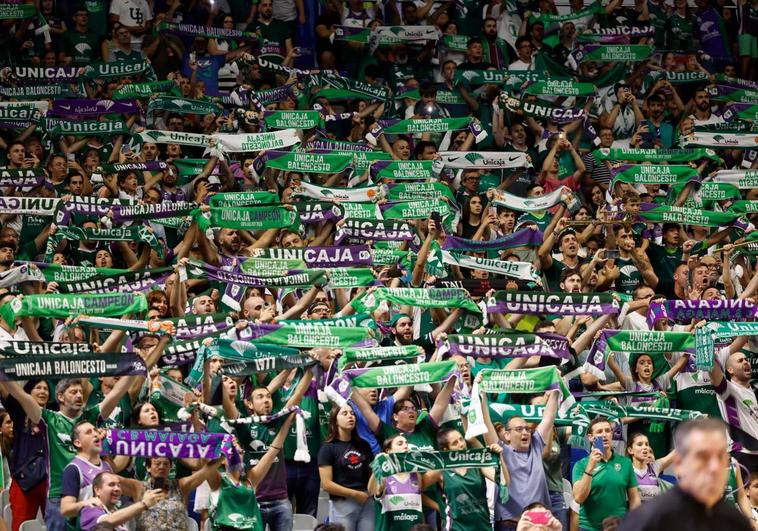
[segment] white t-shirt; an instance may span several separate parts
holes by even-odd
[[[720,385],[715,386],[720,410],[723,418],[731,427],[738,428],[758,440],[758,399],[755,392],[752,388],[746,388],[736,384],[724,377]],[[725,367],[729,352],[729,348],[722,348],[717,354],[718,360],[722,367]],[[757,451],[749,451],[742,449],[743,453],[758,455]],[[730,443],[736,444],[730,437]]]
[[[509,70],[522,71],[529,71],[534,69],[533,61],[529,63],[527,63],[519,59],[510,64],[508,68]]]
[[[138,26],[143,25],[148,21],[152,20],[152,14],[149,6],[146,0],[114,0],[111,5],[110,14],[118,15],[120,23],[129,26]],[[132,34],[131,44],[133,49],[140,52],[144,35],[136,35]]]

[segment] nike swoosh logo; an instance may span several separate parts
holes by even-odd
[[[521,159],[521,155],[520,155],[513,157],[509,157],[509,162],[511,162],[519,159],[520,157]]]
[[[70,110],[71,108],[71,106],[69,105],[65,105],[59,104],[60,108],[61,108],[65,110]]]
[[[448,162],[453,162],[461,158],[461,156],[457,156],[455,157],[450,157],[448,158]]]

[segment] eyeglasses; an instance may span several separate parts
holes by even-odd
[[[400,408],[400,411],[405,412],[417,412],[417,408],[414,406],[405,406]]]
[[[510,428],[509,431],[512,431],[517,433],[530,432],[531,432],[531,428],[528,426],[517,426],[519,427]]]

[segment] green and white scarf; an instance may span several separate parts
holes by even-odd
[[[391,185],[383,188],[383,195],[387,200],[392,201],[427,199],[440,200],[447,198],[451,203],[455,203],[455,198],[450,187],[442,183],[436,182],[428,183],[403,183]]]
[[[426,161],[410,160],[406,161],[400,160],[395,160],[391,161],[372,161],[370,168],[371,179],[376,180],[384,178],[395,180],[406,180],[431,179],[434,175],[432,169],[433,165],[433,161]]]
[[[340,359],[340,368],[349,363],[362,363],[379,362],[403,360],[418,360],[419,356],[425,356],[423,348],[416,345],[405,345],[401,346],[380,347],[359,349],[345,349]]]
[[[275,129],[310,129],[318,127],[323,123],[319,111],[266,111],[264,118],[264,122],[268,128]]]
[[[527,94],[555,96],[570,96],[581,97],[592,96],[597,92],[597,88],[592,83],[578,82],[568,79],[555,80],[549,79],[550,80],[536,82],[529,85],[524,91]]]
[[[36,16],[38,12],[36,7],[34,4],[12,3],[8,3],[4,4],[0,4],[0,20],[21,19],[30,18]]]
[[[695,169],[687,165],[656,165],[640,164],[638,165],[624,165],[619,168],[619,171],[614,170],[614,182],[621,182],[631,184],[652,184],[669,185],[697,181],[701,178]]]
[[[503,480],[503,476],[500,470],[500,460],[498,455],[485,448],[451,451],[415,451],[403,453],[381,453],[376,456],[370,465],[375,478],[380,481],[396,474],[413,472],[420,473],[437,470],[456,470],[462,468],[496,468],[496,482],[499,488],[499,502],[506,503],[508,496],[508,490]]]
[[[475,256],[470,256],[459,252],[442,250],[442,259],[445,264],[452,265],[468,269],[484,271],[509,277],[532,282],[537,282],[540,278],[534,269],[532,264],[528,262],[517,262],[483,258]]]
[[[329,188],[303,182],[294,190],[293,195],[301,197],[306,197],[314,199],[344,202],[374,202],[378,197],[380,190],[379,186],[375,186],[360,188]]]
[[[562,202],[563,188],[558,189],[539,197],[532,197],[526,198],[518,196],[496,189],[490,189],[493,193],[493,205],[498,206],[503,206],[511,210],[526,212],[545,211]]]
[[[212,207],[210,211],[210,220],[204,223],[205,218],[198,210],[195,216],[201,228],[206,231],[208,227],[221,228],[228,228],[253,231],[284,228],[293,226],[298,219],[297,211],[288,209],[282,206],[272,205],[268,206],[225,208]]]
[[[359,312],[372,312],[378,308],[382,302],[425,308],[460,308],[478,314],[482,313],[480,309],[464,289],[454,288],[379,288],[369,294],[363,294],[357,299],[352,302],[352,306]]]
[[[44,121],[44,128],[48,133],[54,137],[65,136],[85,137],[90,136],[106,136],[128,134],[130,130],[123,121],[73,121],[55,118],[46,118]]]
[[[714,182],[731,184],[740,189],[749,189],[758,187],[758,170],[751,170],[732,169],[728,170],[720,170],[711,178]]]
[[[173,113],[182,114],[211,115],[218,115],[224,109],[219,105],[209,101],[185,98],[167,95],[158,95],[148,103],[147,113],[151,114],[158,110],[161,110]]]
[[[86,315],[101,316],[119,316],[147,311],[147,301],[144,294],[130,293],[110,293],[108,294],[72,294],[64,295],[58,294],[28,295],[21,299],[16,298],[8,303],[15,317],[47,317],[64,319],[70,316]]]
[[[699,132],[685,136],[679,138],[679,144],[684,147],[705,147],[725,149],[752,149],[758,147],[758,142],[754,133],[736,133],[718,132],[714,133],[702,132]]]
[[[663,163],[677,163],[695,161],[705,158],[716,161],[721,161],[714,150],[705,148],[693,149],[637,149],[615,148],[601,148],[593,151],[593,156],[596,162],[607,161],[614,161],[618,160],[623,161]]]
[[[217,134],[212,136],[217,142],[220,147],[226,152],[241,152],[269,150],[285,148],[299,143],[300,139],[295,129],[285,129],[280,131],[261,133],[237,134]]]
[[[645,221],[651,222],[662,223],[670,222],[691,225],[714,227],[721,227],[732,224],[739,216],[735,214],[682,207],[667,206],[658,206],[649,210],[643,210],[639,212],[639,217]]]
[[[713,366],[713,360],[715,345],[718,342],[740,336],[753,336],[758,335],[758,322],[711,322],[703,327],[697,328],[694,340],[695,344],[696,367],[700,370],[710,370]]]

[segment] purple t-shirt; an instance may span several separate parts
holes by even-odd
[[[80,526],[82,531],[92,531],[97,525],[100,518],[108,514],[105,509],[100,507],[88,506],[83,508],[80,514]],[[115,527],[119,531],[128,531],[128,527],[124,524]]]
[[[510,446],[502,442],[504,460],[510,477],[509,488],[509,498],[505,504],[501,504],[496,497],[495,512],[495,520],[519,519],[525,507],[534,502],[539,502],[547,507],[551,507],[549,492],[543,464],[542,453],[546,443],[538,432],[533,432],[531,440],[531,444],[528,452],[517,452]]]

